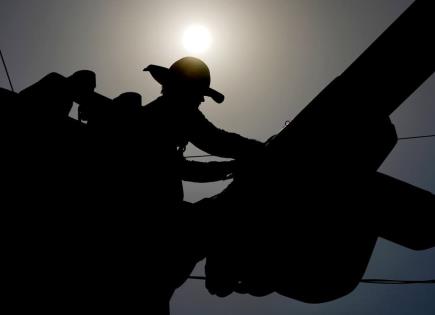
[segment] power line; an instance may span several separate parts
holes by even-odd
[[[431,134],[427,135],[416,136],[408,137],[404,137],[398,138],[399,141],[404,140],[411,140],[415,139],[430,138],[435,137],[435,134]],[[194,155],[190,156],[186,156],[186,158],[200,158],[211,157],[214,155]]]
[[[435,134],[430,134],[432,135],[424,135],[420,136],[406,137],[398,138],[398,140],[408,140],[413,139],[428,138],[435,137]]]
[[[435,284],[435,279],[431,280],[400,280],[380,279],[363,279],[359,282],[363,283],[374,284],[389,284],[393,285],[422,284]]]
[[[405,285],[424,284],[435,284],[435,279],[429,280],[402,280],[382,279],[364,279],[360,280],[360,283],[373,284],[396,285]],[[206,280],[206,277],[202,276],[189,276],[188,279],[195,280]]]
[[[6,73],[11,89],[12,92],[15,92],[13,87],[12,83],[8,70],[5,60],[2,53],[1,48],[0,50],[0,54]]]

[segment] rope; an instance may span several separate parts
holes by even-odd
[[[1,48],[0,50],[0,54],[6,73],[11,89],[12,92],[15,92],[13,87],[12,83],[7,67],[5,60],[2,53]]]
[[[405,285],[424,284],[435,284],[435,279],[431,280],[401,280],[381,279],[363,279],[359,282],[361,283],[372,284],[395,285]],[[189,276],[188,279],[195,280],[206,280],[206,277],[202,276]]]

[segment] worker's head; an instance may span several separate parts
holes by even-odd
[[[224,96],[220,93],[210,88],[210,73],[209,69],[205,63],[198,59],[193,57],[186,57],[177,61],[168,68],[152,65],[148,66],[144,71],[149,71],[155,80],[159,82],[162,86],[162,94],[174,98],[181,103],[189,107],[198,107],[204,100],[204,96],[208,96],[218,103],[223,102]]]

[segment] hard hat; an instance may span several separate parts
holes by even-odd
[[[211,88],[210,87],[210,71],[206,64],[198,58],[190,57],[184,57],[171,65],[169,69],[161,66],[154,65],[150,65],[143,70],[145,71],[149,71],[155,80],[165,87],[174,87],[180,89],[186,89],[190,91],[201,93],[204,96],[208,96],[218,103],[222,103],[224,99],[224,95]]]

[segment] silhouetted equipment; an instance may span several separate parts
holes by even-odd
[[[177,134],[178,125],[173,124],[174,119],[180,120],[180,116],[172,115],[171,119],[164,119],[169,107],[160,108],[155,105],[165,105],[161,98],[152,106],[143,107],[140,95],[132,92],[124,93],[112,100],[95,92],[95,73],[83,69],[68,77],[53,72],[17,94],[1,88],[0,94],[3,113],[9,118],[2,126],[2,137],[7,141],[6,148],[4,183],[9,183],[3,192],[9,202],[23,209],[23,213],[11,212],[11,232],[20,234],[10,242],[17,259],[8,260],[14,288],[39,305],[65,305],[78,300],[73,309],[81,309],[85,303],[104,305],[106,309],[133,310],[143,303],[140,293],[148,297],[148,304],[160,309],[162,314],[168,312],[168,302],[173,290],[184,282],[196,262],[202,255],[203,250],[197,251],[194,239],[184,231],[193,214],[188,203],[182,203],[181,179],[201,181],[220,180],[231,168],[232,162],[206,164],[194,162],[182,162],[182,151],[177,150],[173,140],[183,139],[183,129]],[[246,147],[263,145],[252,140],[243,140],[240,136],[217,129],[199,112],[195,114],[206,130],[198,136],[198,140],[212,130],[232,141],[232,147],[239,151]],[[40,286],[38,292],[31,296],[19,290],[20,283],[26,283],[26,279]],[[78,103],[78,120],[68,116],[74,103]],[[166,280],[152,275],[154,270],[170,272]],[[33,255],[41,256],[40,260],[29,262]],[[182,122],[190,127],[194,120]],[[223,154],[231,154],[231,150],[222,150]]]
[[[7,117],[1,125],[1,136],[4,152],[2,159],[2,187],[3,212],[7,241],[3,268],[8,272],[3,278],[9,293],[5,298],[14,301],[24,299],[26,303],[16,302],[16,307],[33,310],[42,309],[49,313],[58,313],[59,309],[79,312],[85,308],[97,311],[112,309],[119,312],[134,312],[143,301],[143,295],[153,297],[149,304],[167,310],[169,286],[159,280],[160,287],[137,282],[139,273],[144,269],[162,268],[167,263],[157,259],[145,259],[154,248],[166,241],[157,237],[152,226],[159,225],[159,214],[169,203],[165,200],[160,200],[161,209],[147,200],[149,196],[160,197],[147,182],[148,177],[156,176],[140,166],[149,161],[147,148],[140,140],[140,136],[128,115],[137,107],[141,108],[140,94],[126,93],[112,100],[94,92],[96,75],[89,71],[80,71],[67,78],[54,72],[17,94],[0,88],[0,97],[3,117]],[[84,122],[68,117],[74,102],[80,104],[80,117]]]
[[[379,167],[398,141],[395,130],[388,116],[435,71],[435,46],[431,44],[435,34],[434,5],[432,1],[417,0],[342,74],[332,82],[278,134],[268,141],[264,156],[245,162],[245,168],[221,195],[198,203],[203,207],[211,209],[213,221],[219,227],[225,226],[225,231],[216,230],[215,248],[209,247],[206,266],[206,285],[211,293],[223,296],[235,291],[260,296],[274,292],[309,303],[327,302],[348,294],[357,286],[363,276],[378,236],[416,250],[421,250],[435,246],[435,232],[430,218],[435,208],[435,198],[433,194],[377,172]]]

